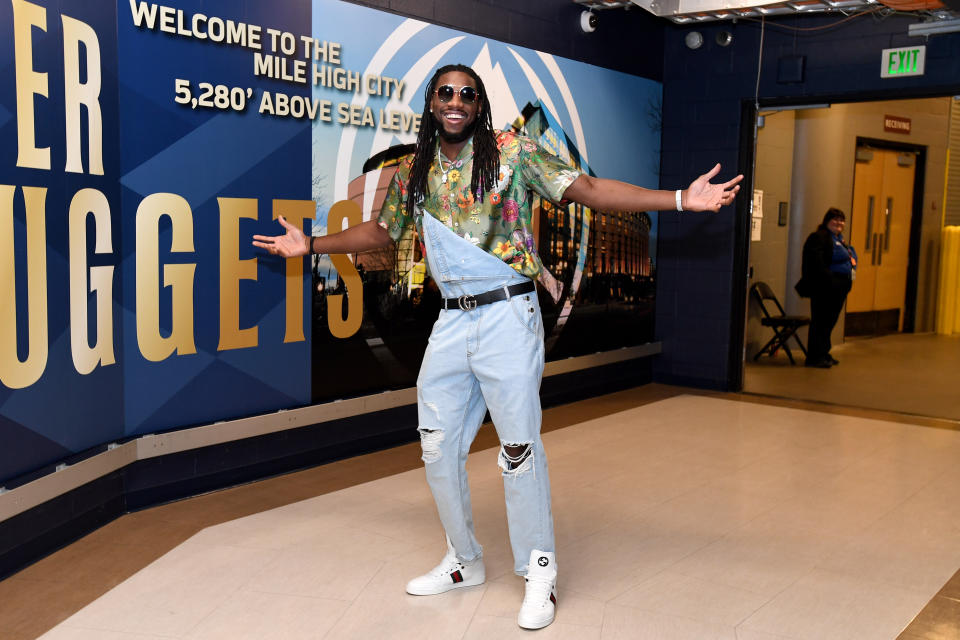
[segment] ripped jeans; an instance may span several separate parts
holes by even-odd
[[[482,555],[482,548],[475,537],[469,487],[465,466],[469,450],[488,409],[502,445],[498,460],[503,478],[509,533],[517,574],[525,575],[531,550],[555,552],[547,458],[540,438],[541,416],[539,390],[544,364],[543,326],[535,291],[469,310],[443,310],[433,328],[417,381],[419,425],[426,475],[446,534],[461,561],[472,561]],[[527,280],[504,262],[459,237],[427,213],[423,217],[423,232],[430,271],[445,298],[474,294]]]

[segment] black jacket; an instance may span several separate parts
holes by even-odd
[[[831,271],[830,267],[832,260],[834,243],[831,232],[822,225],[805,240],[802,255],[802,276],[796,287],[797,292],[804,297],[827,293],[842,290],[843,294],[850,289],[851,282],[849,278]]]

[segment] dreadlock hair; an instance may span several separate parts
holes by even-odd
[[[493,128],[490,108],[483,82],[473,69],[460,63],[441,67],[436,71],[425,89],[424,100],[425,107],[420,123],[413,163],[408,182],[408,194],[406,206],[409,214],[413,213],[415,205],[426,195],[429,170],[433,160],[435,146],[440,135],[439,128],[431,113],[430,104],[440,76],[449,72],[462,72],[471,77],[476,85],[479,111],[474,125],[473,138],[473,165],[470,192],[481,200],[488,189],[492,188],[497,180],[499,169],[499,153]]]

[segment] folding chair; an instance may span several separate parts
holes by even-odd
[[[770,287],[763,281],[754,284],[750,289],[751,296],[757,301],[764,316],[761,320],[761,324],[772,328],[775,334],[754,357],[754,362],[765,354],[772,357],[781,346],[785,351],[790,361],[791,365],[795,364],[791,351],[787,343],[790,337],[794,338],[806,358],[807,353],[805,347],[796,334],[797,329],[810,324],[809,316],[786,315],[782,306]],[[767,301],[773,301],[779,314],[771,314],[767,307]]]

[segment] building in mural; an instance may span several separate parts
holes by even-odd
[[[547,357],[563,357],[596,351],[597,336],[623,344],[636,344],[652,340],[653,272],[650,249],[651,217],[645,212],[599,212],[574,202],[561,207],[535,195],[532,207],[532,229],[544,267],[563,285],[561,298],[554,304],[549,295],[541,295]],[[363,281],[363,321],[355,341],[353,359],[361,353],[372,356],[378,367],[406,371],[412,382],[439,304],[439,294],[428,278],[419,241],[412,230],[392,247],[356,254],[354,264]],[[348,183],[348,198],[360,207],[364,221],[376,218],[401,157],[413,152],[413,145],[397,145],[374,155],[364,163],[363,173]],[[594,175],[571,139],[539,101],[527,104],[510,128],[534,140],[573,167]],[[327,260],[313,259],[314,294],[314,346],[327,364],[334,346],[326,331],[327,296],[347,294],[341,279]],[[339,349],[352,349],[341,342]]]
[[[567,297],[576,298],[585,278],[596,291],[607,288],[610,297],[618,298],[628,294],[632,288],[626,284],[651,278],[650,236],[651,220],[647,212],[595,212],[575,202],[561,208],[535,195],[533,210],[533,231],[543,264],[564,284]],[[425,271],[420,248],[412,233],[392,248],[367,252],[356,256],[356,265],[370,277],[387,277],[399,295],[409,295],[424,285]],[[412,145],[397,145],[372,157],[364,164],[364,173],[349,183],[348,198],[360,205],[365,220],[377,215],[400,158],[412,151]],[[539,102],[525,106],[521,115],[511,126],[515,130],[534,139],[545,148],[571,165],[589,174],[594,175],[568,136]],[[602,287],[592,286],[601,280],[607,283]]]
[[[634,302],[652,293],[651,281],[653,268],[650,251],[651,217],[645,212],[607,212],[595,211],[576,203],[559,208],[548,201],[536,198],[534,209],[534,226],[541,258],[562,282],[574,285],[571,293],[584,301],[605,302],[611,300]],[[514,125],[515,129],[536,140],[555,155],[590,175],[595,175],[583,159],[570,138],[539,102],[527,105]]]

